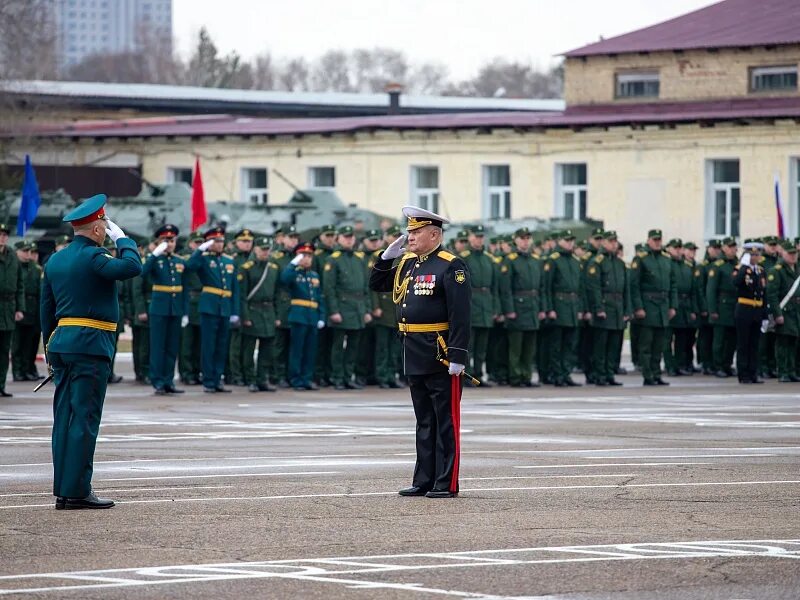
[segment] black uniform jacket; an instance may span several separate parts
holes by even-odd
[[[462,259],[437,247],[433,252],[421,257],[411,253],[407,253],[395,261],[378,259],[372,269],[369,285],[372,290],[378,292],[392,292],[397,314],[397,319],[403,342],[405,374],[410,375],[422,375],[442,372],[445,368],[437,357],[446,358],[437,340],[437,333],[442,336],[447,347],[446,357],[449,361],[463,365],[467,364],[471,319],[471,288],[468,269]],[[418,331],[420,326],[427,326],[431,331]]]

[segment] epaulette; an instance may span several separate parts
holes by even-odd
[[[781,264],[777,264],[773,267],[777,270],[778,270],[782,269],[782,265]]]
[[[726,261],[723,259],[719,259],[713,263],[714,265],[718,267],[724,265]]]
[[[517,259],[519,255],[515,252],[511,252],[507,257],[507,259],[513,261]]]
[[[284,257],[285,255],[286,254],[282,251],[278,250],[272,254],[272,257],[275,259],[280,259]]]
[[[501,256],[496,256],[489,254],[489,255],[495,263],[499,265],[502,263],[503,259],[503,257]]]
[[[644,251],[640,251],[635,254],[640,258],[644,258],[647,257],[649,253]]]
[[[664,251],[661,251],[661,255],[667,258],[671,258],[671,256],[668,252]]]
[[[373,257],[380,258],[382,255],[384,251],[383,249],[380,249],[376,250],[371,254]]]
[[[541,259],[541,257],[540,255],[536,253],[533,253],[530,255],[532,259],[539,260]]]
[[[319,249],[316,249],[314,253],[316,257],[317,256],[322,255],[323,251],[320,247]]]
[[[704,260],[702,264],[703,266],[707,266],[711,263],[707,260]]]
[[[335,251],[331,254],[330,258],[334,259],[338,259],[342,254],[341,251],[337,251],[339,250]]]
[[[365,257],[365,253],[362,251],[355,251],[354,254],[357,258],[362,259]]]
[[[761,256],[758,262],[760,264],[767,261],[766,256]]]
[[[561,256],[559,252],[553,252],[549,257],[549,258],[554,260],[559,258]]]
[[[279,265],[273,262],[268,262],[269,268],[270,268],[278,270],[280,269]]]
[[[145,263],[147,259],[145,257],[141,257],[141,261],[143,265]],[[110,252],[106,251],[102,253],[110,256]]]
[[[688,260],[684,260],[684,264],[689,267],[692,268],[694,268],[694,265]]]
[[[244,269],[248,269],[252,268],[255,263],[251,260],[249,260],[242,264],[241,268]]]
[[[415,254],[412,252],[407,252],[400,257],[403,260],[411,259],[412,258],[416,258],[416,254]]]
[[[696,277],[700,277],[702,274],[702,272],[700,268],[696,268],[694,271],[694,276]]]
[[[489,252],[484,250],[483,254],[488,257],[494,260],[494,256],[490,253]]]
[[[455,260],[456,256],[444,250],[442,250],[437,253],[438,257],[448,262],[453,262],[451,261]]]
[[[460,257],[464,258],[468,257],[471,253],[470,251],[466,250],[465,250],[459,253],[459,255]]]
[[[600,253],[599,253],[593,257],[594,262],[595,262],[598,264],[602,263],[604,259],[604,255]]]

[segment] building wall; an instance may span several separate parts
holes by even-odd
[[[564,93],[567,106],[601,103],[622,102],[684,101],[719,98],[787,96],[786,92],[779,93],[761,92],[754,93],[750,91],[749,72],[752,67],[796,65],[800,62],[800,44],[765,48],[721,49],[717,51],[701,50],[592,56],[584,58],[568,58],[565,62],[565,76]],[[658,71],[660,75],[660,93],[659,98],[615,99],[615,74],[633,71]],[[800,95],[797,90],[787,95]]]

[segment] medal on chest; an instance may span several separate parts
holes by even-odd
[[[414,295],[433,295],[436,281],[436,275],[419,275],[415,277],[413,287],[414,291]]]

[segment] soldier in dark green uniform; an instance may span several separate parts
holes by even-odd
[[[2,301],[0,305],[0,397],[12,397],[11,393],[5,391],[5,385],[9,363],[8,359],[16,324],[24,318],[25,304],[25,293],[22,268],[15,252],[7,246],[10,229],[6,224],[0,223],[0,297]]]
[[[540,384],[544,384],[551,385],[555,383],[554,376],[554,364],[553,355],[550,349],[551,338],[554,331],[554,326],[550,319],[546,318],[540,325],[540,329],[537,338],[537,350],[536,354],[537,368]],[[540,255],[541,259],[546,262],[549,256],[555,251],[557,246],[556,239],[558,232],[553,232],[546,235],[542,242],[542,251]]]
[[[250,392],[266,391],[273,392],[278,389],[270,385],[268,381],[272,358],[277,321],[275,309],[275,298],[280,273],[278,265],[270,260],[271,242],[268,237],[260,237],[255,239],[254,258],[242,264],[237,276],[241,301],[240,315],[242,324],[243,348],[243,373]],[[258,362],[255,364],[254,353],[258,342]]]
[[[133,364],[137,382],[147,384],[151,383],[149,376],[150,334],[149,327],[149,305],[152,294],[151,285],[146,275],[140,274],[130,280],[130,290],[129,297],[133,336],[132,344]],[[140,247],[141,260],[142,266],[154,248],[152,244],[142,243]]]
[[[320,387],[330,386],[331,348],[332,341],[331,330],[327,327],[317,331],[317,345],[315,375],[314,379]],[[311,269],[318,274],[323,273],[325,264],[330,256],[336,249],[336,226],[332,224],[326,224],[321,227],[314,253],[314,261]]]
[[[185,385],[199,385],[201,376],[201,341],[199,303],[202,290],[202,283],[197,272],[185,269],[183,275],[183,286],[187,301],[187,314],[181,319],[181,347],[178,366],[181,380]],[[204,240],[202,234],[195,232],[188,238],[187,251],[180,256],[187,262],[191,255]]]
[[[640,325],[639,340],[639,358],[645,385],[670,385],[661,378],[661,359],[666,341],[666,332],[670,321],[675,315],[678,302],[676,283],[669,256],[662,251],[662,233],[659,228],[648,231],[647,251],[638,252],[631,263],[631,302],[635,318]]]
[[[506,256],[500,268],[499,294],[505,319],[508,341],[508,358],[509,384],[513,387],[539,387],[531,380],[537,345],[537,333],[547,311],[543,265],[538,255],[530,253],[531,233],[528,228],[520,228],[514,232],[516,251]],[[473,285],[473,304],[475,298]]]
[[[667,251],[671,260],[671,267],[674,273],[678,303],[675,316],[671,319],[667,331],[667,337],[664,352],[665,367],[669,376],[689,376],[693,374],[691,366],[692,357],[687,352],[689,335],[696,323],[699,310],[695,294],[694,271],[691,263],[685,260],[683,254],[683,243],[681,239],[676,238],[669,241],[667,245]]]
[[[578,355],[578,365],[586,377],[587,383],[594,383],[592,366],[593,334],[593,328],[591,324],[591,313],[587,310],[584,315],[583,321],[579,324]],[[586,294],[586,267],[589,263],[601,250],[603,237],[603,228],[594,228],[585,243],[580,245],[584,253],[576,253],[581,261],[584,295]],[[588,300],[584,297],[584,307]]]
[[[356,381],[361,385],[378,385],[375,368],[375,338],[374,319],[367,324],[361,335],[359,347],[359,357],[356,362],[355,371]],[[361,245],[367,270],[367,279],[376,259],[375,254],[383,245],[382,232],[376,228],[367,231]],[[372,308],[368,301],[368,310],[372,315]]]
[[[230,375],[230,381],[232,385],[242,386],[245,385],[243,370],[243,342],[241,326],[231,326],[230,335],[230,343],[228,357],[228,364]],[[232,254],[235,266],[237,270],[246,262],[249,260],[252,252],[254,236],[250,229],[245,228],[237,232],[234,237]]]
[[[623,260],[617,256],[618,241],[616,231],[604,231],[602,247],[586,265],[584,271],[586,291],[587,310],[592,316],[592,380],[597,386],[623,385],[614,378],[617,364],[617,351],[631,312],[628,276],[628,270]]]
[[[472,289],[472,310],[471,319],[472,329],[470,339],[471,374],[481,380],[481,386],[490,387],[483,377],[490,332],[501,313],[500,308],[497,265],[490,254],[484,250],[485,231],[481,224],[472,228],[468,236],[469,249],[462,251],[459,255],[465,262],[469,270]]]
[[[691,293],[698,311],[693,326],[687,329],[687,336],[685,340],[686,346],[684,351],[686,355],[688,368],[693,374],[701,372],[701,369],[695,366],[695,350],[697,339],[697,333],[701,323],[701,316],[702,310],[705,305],[705,290],[701,271],[696,261],[696,254],[698,247],[690,241],[683,244],[683,255],[685,263],[691,268],[693,277]]]
[[[395,307],[391,292],[385,292],[371,291],[371,302],[373,321],[375,328],[375,369],[377,382],[381,389],[396,388],[402,387],[397,380],[397,376],[402,370],[401,343],[398,337],[398,331]],[[403,234],[398,226],[392,226],[384,233],[384,244],[387,248]],[[371,255],[369,263],[371,269],[381,257],[384,249],[378,249]]]
[[[333,253],[324,267],[323,276],[323,293],[328,312],[328,325],[332,330],[331,380],[336,389],[362,389],[363,386],[352,380],[359,353],[360,336],[365,326],[372,318],[368,306],[368,278],[364,252],[354,250],[355,242],[354,230],[350,225],[339,228],[337,239],[339,249]]]
[[[466,229],[463,229],[458,231],[452,243],[453,251],[457,254],[461,254],[461,253],[469,250],[469,236],[470,232]]]
[[[11,351],[12,361],[12,375],[15,382],[20,381],[37,380],[35,357],[41,335],[39,320],[39,294],[42,270],[39,265],[31,260],[31,241],[21,240],[15,243],[16,254],[22,273],[22,279],[25,298],[25,308],[22,319],[16,322]],[[31,364],[31,354],[34,360]]]
[[[774,378],[778,375],[777,371],[776,354],[776,335],[774,331],[767,330],[759,339],[759,357],[758,361],[759,365],[760,375],[766,378]],[[763,256],[760,259],[759,265],[765,272],[769,272],[778,262],[781,255],[781,248],[777,236],[766,236],[763,238],[764,250]]]
[[[270,379],[272,383],[284,388],[289,387],[288,376],[288,363],[290,339],[290,325],[288,321],[290,302],[290,292],[282,282],[277,287],[276,302],[276,313],[277,319],[280,323],[276,331],[272,370]],[[279,267],[280,273],[287,266],[294,256],[294,250],[299,242],[299,236],[294,226],[280,227],[275,231],[275,240],[276,246],[271,258]]]
[[[489,380],[499,385],[508,385],[508,371],[507,334],[504,315],[501,314],[495,321],[489,335],[488,347],[486,357],[486,369]],[[504,255],[500,249],[500,236],[490,237],[489,252],[495,265],[496,274],[499,282]],[[466,229],[463,233],[468,236]]]
[[[706,298],[709,315],[709,321],[713,328],[713,347],[714,373],[717,377],[724,378],[734,375],[732,364],[736,347],[735,310],[737,299],[737,291],[733,276],[737,266],[737,245],[734,238],[729,237],[722,240],[723,258],[716,261],[709,266],[706,293]]]
[[[708,281],[708,273],[712,263],[719,259],[721,251],[721,242],[717,239],[713,239],[708,242],[705,258],[698,266],[699,271],[700,301],[699,307],[700,311],[699,327],[697,341],[697,358],[704,375],[712,375],[714,371],[713,348],[713,326],[709,321],[706,290]]]
[[[632,318],[629,324],[630,346],[632,362],[635,369],[641,371],[641,364],[639,358],[639,336],[641,329],[641,325],[636,318]],[[648,251],[646,244],[638,243],[634,246],[636,254]],[[629,286],[630,284],[630,276],[629,278]]]
[[[549,349],[553,363],[553,383],[558,387],[582,385],[572,380],[571,372],[576,362],[578,324],[583,320],[584,306],[583,289],[581,279],[581,269],[579,259],[573,254],[575,237],[571,230],[564,230],[558,234],[557,250],[548,257],[544,265],[545,277],[547,316],[553,326]]]
[[[119,315],[117,281],[133,277],[141,272],[142,267],[135,243],[104,214],[105,196],[101,194],[85,201],[63,218],[75,228],[75,238],[67,248],[55,254],[47,263],[41,285],[41,315],[42,331],[47,342],[46,351],[48,362],[53,373],[55,386],[52,448],[56,509],[101,509],[113,507],[114,501],[98,498],[92,491],[93,458],[101,417]],[[114,258],[100,246],[107,234],[116,244],[120,258]]]
[[[797,359],[797,347],[800,334],[800,284],[790,293],[799,275],[797,268],[798,250],[792,242],[787,241],[782,246],[782,258],[767,274],[767,296],[770,314],[774,317],[775,325],[777,361],[779,379],[780,383],[800,382]]]

